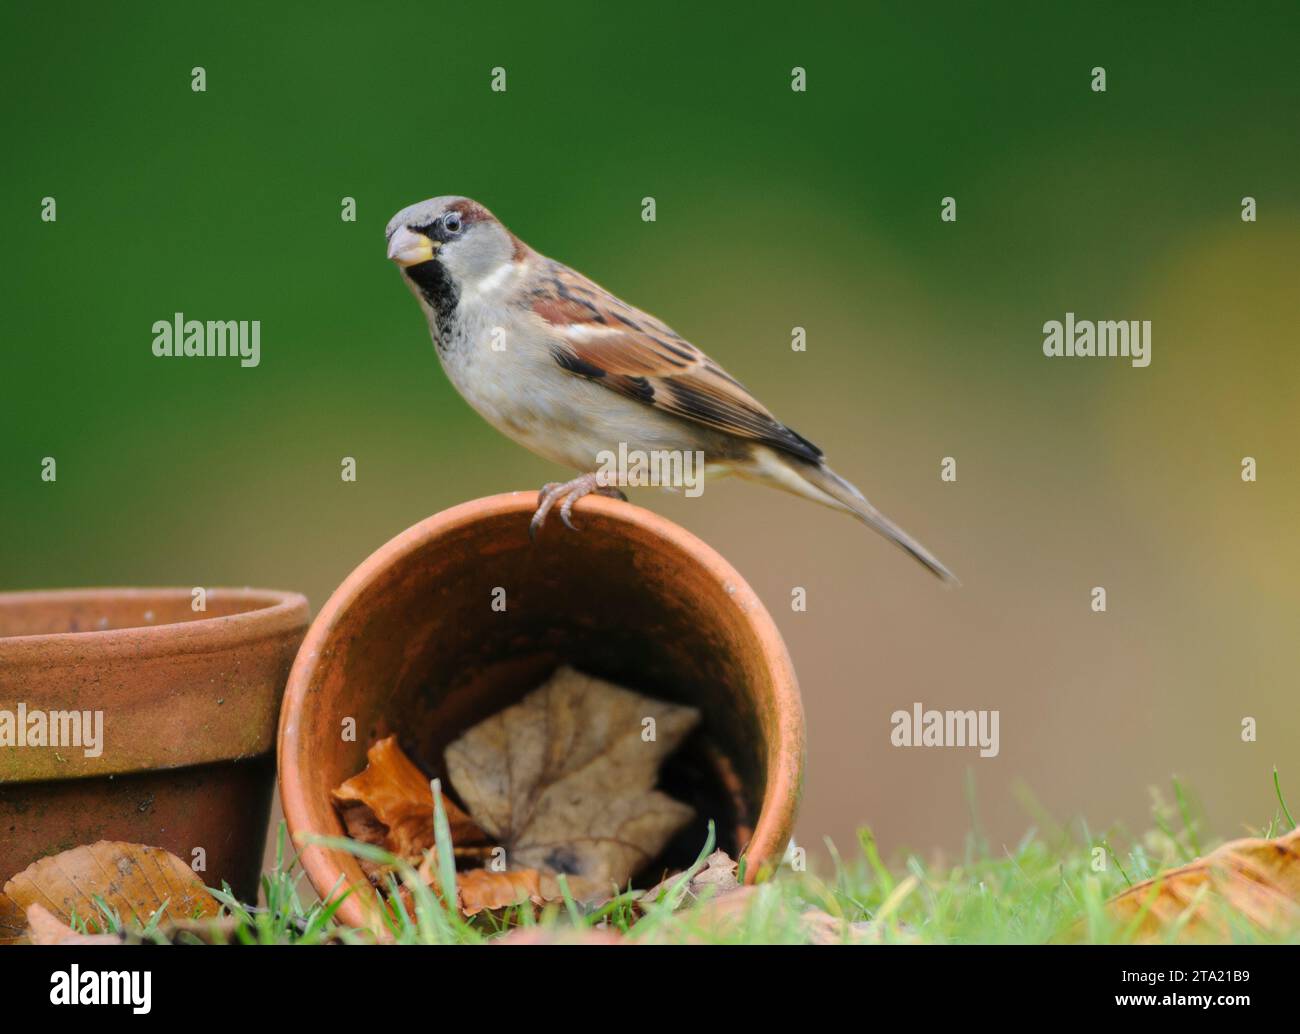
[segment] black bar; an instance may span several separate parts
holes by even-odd
[[[170,1022],[202,1017],[300,1023],[362,1021],[379,1026],[496,1016],[503,1022],[527,1022],[529,1009],[555,1017],[624,1015],[632,1005],[650,1021],[671,1025],[711,1001],[720,1017],[794,1009],[794,1016],[814,1019],[829,1009],[866,1023],[884,1007],[931,1020],[1024,1016],[1028,1011],[1075,1020],[1129,1013],[1149,1018],[1204,1015],[1216,1021],[1278,1015],[1294,1005],[1298,946],[1040,947],[687,947],[490,945],[478,947],[84,947],[11,947],[0,951],[0,976],[6,1021],[64,1018],[94,1019],[111,1013],[130,1022]],[[132,1005],[52,1004],[56,988],[68,988],[74,964],[81,984],[89,972],[125,972],[149,975],[148,1014],[133,1014]]]

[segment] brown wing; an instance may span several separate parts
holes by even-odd
[[[629,305],[561,263],[548,261],[540,286],[533,291],[531,308],[548,326],[553,336],[552,354],[560,367],[640,402],[727,433],[764,443],[812,462],[819,462],[822,451],[780,422],[740,384],[713,361],[658,319]]]

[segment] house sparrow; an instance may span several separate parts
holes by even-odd
[[[602,466],[598,454],[625,449],[703,454],[707,476],[735,473],[851,514],[893,541],[942,579],[956,581],[950,571],[923,546],[873,507],[853,485],[829,470],[819,448],[780,422],[715,362],[659,320],[617,298],[574,270],[531,249],[477,201],[444,195],[400,210],[387,225],[388,258],[397,264],[426,317],[439,358],[451,382],[475,410],[501,432],[545,458],[585,473],[571,481],[544,485],[529,530],[535,534],[558,503],[561,520],[570,528],[573,503],[592,492],[626,498],[591,472]]]

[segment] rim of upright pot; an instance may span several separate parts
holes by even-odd
[[[246,587],[242,588],[204,587],[210,599],[214,594],[254,604],[251,608],[226,615],[114,628],[8,636],[0,636],[0,661],[58,663],[84,659],[90,650],[105,658],[128,657],[137,658],[173,653],[178,651],[213,652],[290,631],[306,623],[311,611],[306,596],[296,592]],[[194,587],[101,587],[48,590],[29,590],[0,593],[0,609],[17,604],[56,604],[63,601],[116,602],[136,600],[191,600]]]
[[[732,598],[747,604],[742,611],[754,628],[772,672],[777,715],[797,715],[795,722],[777,721],[778,754],[796,758],[794,765],[769,764],[760,813],[746,853],[765,860],[768,868],[778,863],[777,850],[792,832],[804,762],[805,733],[801,701],[791,658],[773,619],[746,580],[716,550],[690,532],[648,509],[604,497],[588,496],[582,506],[616,522],[640,527],[690,556],[722,583],[736,587]],[[313,620],[291,669],[281,708],[277,761],[282,808],[291,834],[312,831],[312,809],[296,761],[305,734],[299,721],[310,691],[310,674],[339,620],[378,573],[407,557],[433,538],[484,519],[511,513],[531,515],[536,505],[537,492],[515,491],[464,502],[421,520],[379,547],[345,578]],[[347,891],[342,871],[332,860],[331,852],[317,844],[300,844],[300,861],[318,892],[332,898]],[[359,915],[362,907],[350,894],[340,911]],[[749,866],[746,883],[759,877],[758,866]]]

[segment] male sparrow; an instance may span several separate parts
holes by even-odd
[[[585,473],[571,481],[544,485],[530,529],[534,534],[558,502],[562,521],[570,527],[573,504],[588,493],[624,496],[596,478],[602,452],[671,450],[703,454],[707,476],[735,473],[850,513],[894,542],[943,579],[956,580],[949,570],[923,546],[873,507],[853,485],[829,470],[819,448],[780,422],[716,363],[658,319],[622,301],[576,271],[531,249],[477,201],[448,195],[417,203],[398,212],[387,225],[388,258],[396,262],[425,314],[439,358],[451,382],[474,409],[501,432],[545,458]]]

